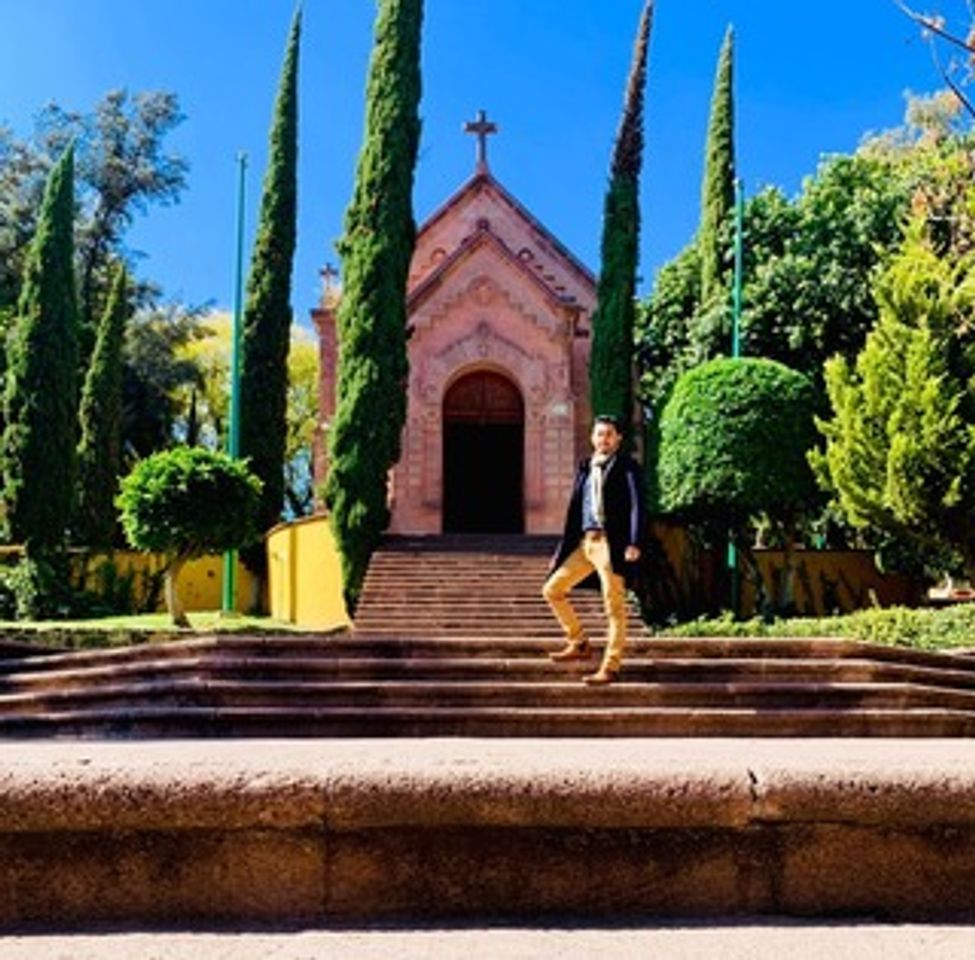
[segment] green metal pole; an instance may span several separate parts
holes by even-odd
[[[244,231],[245,192],[247,155],[242,152],[237,155],[238,175],[238,188],[236,222],[236,254],[234,300],[231,340],[230,377],[230,402],[227,445],[229,455],[237,459],[240,454],[240,390],[239,381],[241,356]],[[222,613],[226,615],[235,612],[236,597],[237,551],[229,551],[224,554],[223,572]]]
[[[732,303],[732,358],[741,357],[741,323],[743,272],[743,234],[744,188],[742,180],[738,178],[735,183],[734,275]],[[740,598],[741,588],[737,549],[733,540],[729,540],[727,561],[731,583],[731,611],[737,616],[740,609]]]

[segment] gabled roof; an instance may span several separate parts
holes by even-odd
[[[496,179],[487,169],[478,171],[424,221],[418,231],[418,239],[459,205],[469,195],[488,187],[492,188],[502,200],[536,231],[542,236],[545,241],[562,259],[569,269],[595,289],[596,279],[592,272],[562,244],[560,240],[550,231]]]
[[[487,245],[535,285],[543,295],[557,307],[573,309],[578,309],[579,305],[574,297],[563,295],[556,290],[541,276],[513,253],[503,240],[487,227],[480,227],[468,237],[425,278],[408,296],[408,312],[412,312],[418,307],[440,286],[446,275],[462,262]]]

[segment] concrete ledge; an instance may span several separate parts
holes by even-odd
[[[967,741],[823,740],[350,740],[4,744],[0,773],[0,926],[80,927],[103,922],[184,925],[232,920],[261,922],[565,916],[593,918],[762,915],[826,916],[849,915],[928,920],[975,918],[975,743]]]

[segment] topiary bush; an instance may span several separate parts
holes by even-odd
[[[813,388],[808,378],[774,360],[722,358],[705,363],[680,377],[661,415],[658,467],[659,505],[662,510],[697,528],[712,543],[729,534],[739,546],[760,590],[764,590],[750,551],[754,521],[764,517],[786,548],[788,572],[798,517],[819,501],[816,483],[806,455],[816,443]],[[776,606],[789,604],[792,576],[785,576]]]
[[[129,543],[137,549],[157,552],[166,555],[166,599],[169,612],[177,626],[189,627],[176,587],[179,572],[186,561],[203,555],[241,548],[259,539],[258,514],[262,482],[249,472],[244,462],[235,460],[225,454],[197,447],[178,447],[143,459],[122,482],[116,503],[120,511],[122,526]]]

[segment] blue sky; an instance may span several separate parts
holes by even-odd
[[[188,118],[170,140],[191,162],[188,188],[180,206],[153,209],[129,234],[129,245],[146,253],[138,271],[159,281],[173,298],[228,305],[232,295],[236,152],[249,154],[247,225],[250,238],[260,194],[271,108],[293,3],[283,0],[0,0],[0,120],[26,134],[35,111],[52,99],[69,109],[87,110],[110,88],[174,90]],[[927,91],[938,85],[931,59],[916,30],[889,0],[824,0],[812,5],[770,0],[658,0],[650,65],[641,275],[646,292],[657,269],[689,240],[697,221],[703,144],[717,52],[727,23],[734,23],[737,41],[736,84],[739,167],[749,193],[771,182],[793,195],[824,153],[852,151],[865,132],[899,124],[906,90]],[[490,146],[493,173],[585,262],[597,270],[603,191],[641,1],[620,0],[427,0],[424,45],[423,135],[414,201],[418,220],[432,212],[473,170],[474,144],[460,132],[462,123],[483,106],[503,128]],[[318,297],[320,266],[338,260],[333,250],[352,185],[363,120],[363,94],[376,0],[306,0],[301,82],[300,222],[292,301],[302,323]],[[943,0],[942,12],[962,18],[963,0]]]

